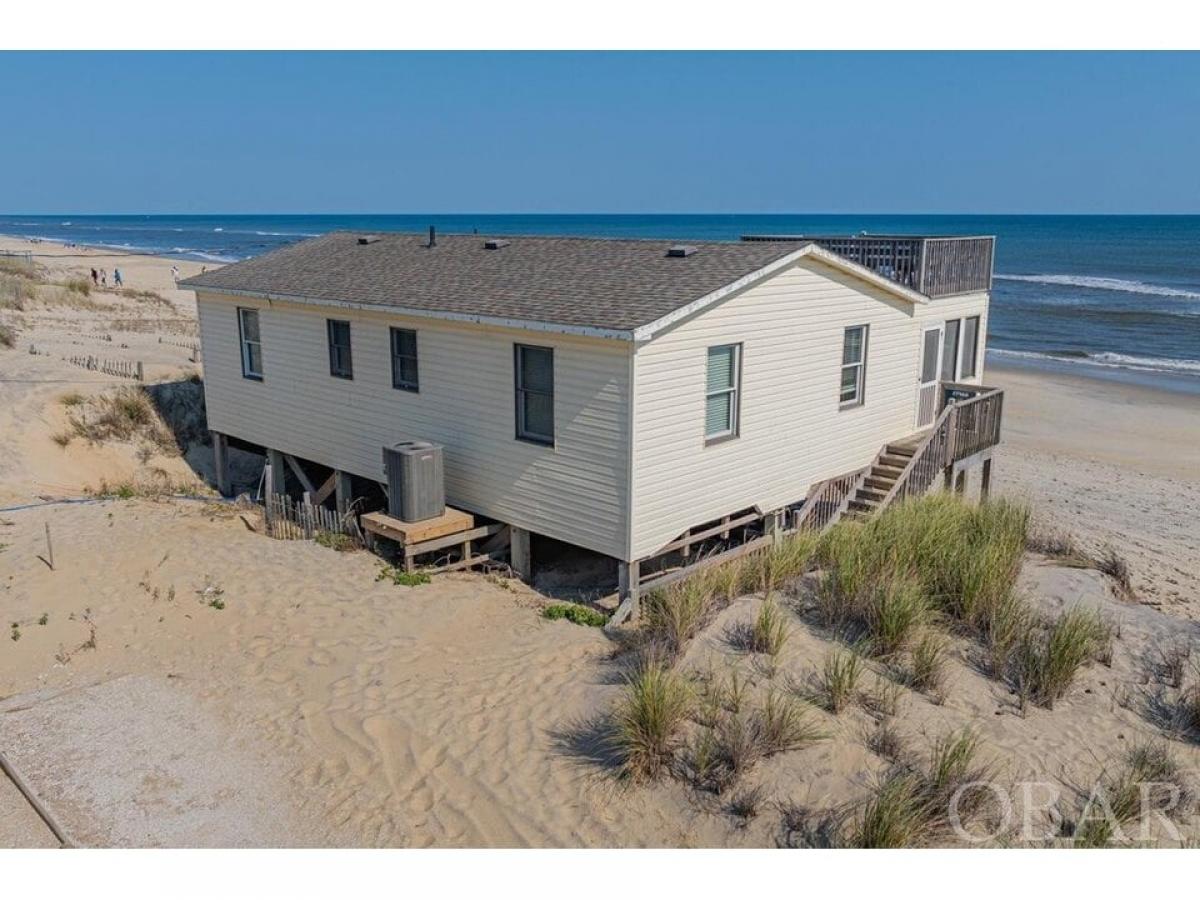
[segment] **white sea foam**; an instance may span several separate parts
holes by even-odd
[[[1093,276],[1044,274],[1028,275],[997,274],[993,278],[1001,280],[1025,282],[1076,287],[1169,297],[1192,299],[1200,299],[1200,292],[1131,280]]]
[[[1034,359],[1061,363],[1091,365],[1151,372],[1200,375],[1200,360],[1163,358],[1159,357],[1143,357],[1110,352],[1093,353],[1082,356],[1062,356],[1048,353],[990,348],[987,353],[1001,357]]]

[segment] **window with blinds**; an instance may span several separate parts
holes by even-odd
[[[741,344],[735,344],[707,348],[705,427],[706,442],[735,437],[739,430],[740,396]]]
[[[861,405],[864,399],[865,371],[868,325],[846,327],[844,333],[843,352],[839,396],[840,407],[847,407]]]
[[[516,434],[518,439],[552,446],[554,442],[554,365],[552,348],[517,344],[515,350]]]
[[[418,392],[419,388],[417,350],[417,336],[415,330],[396,328],[390,328],[391,344],[392,380],[394,388],[411,392]]]

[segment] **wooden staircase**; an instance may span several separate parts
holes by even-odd
[[[848,503],[845,517],[851,519],[866,519],[879,510],[910,463],[928,432],[922,431],[899,441],[888,443],[882,448],[868,468],[867,473]]]

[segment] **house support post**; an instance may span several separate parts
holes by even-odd
[[[352,499],[352,486],[350,473],[339,471],[334,471],[335,485],[336,508],[339,516],[345,516],[349,510]]]
[[[960,495],[964,495],[967,489],[968,471],[966,468],[962,468],[957,473],[955,480],[955,492]]]
[[[267,487],[269,492],[277,494],[286,494],[286,464],[284,460],[284,454],[278,450],[267,448],[267,457],[270,468],[271,482]]]
[[[532,562],[530,540],[530,531],[513,525],[510,529],[510,560],[512,568],[523,581],[528,582],[532,581]]]
[[[620,604],[617,615],[622,617],[622,621],[637,621],[640,611],[640,561],[635,560],[629,562],[619,561],[618,566],[619,594]],[[622,614],[622,609],[627,610],[627,615]]]
[[[214,461],[214,476],[217,489],[221,496],[226,497],[231,496],[231,483],[227,436],[223,432],[211,431]]]
[[[771,546],[776,547],[781,545],[783,539],[784,519],[784,510],[776,510],[766,514],[764,518],[765,524],[765,533],[771,536]]]
[[[989,457],[982,462],[981,475],[980,498],[986,500],[990,493],[992,469],[993,459]]]

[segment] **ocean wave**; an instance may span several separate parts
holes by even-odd
[[[1033,275],[1013,275],[996,273],[993,277],[998,280],[1014,281],[1115,291],[1119,292],[1191,299],[1200,299],[1200,292],[1131,280],[1094,276],[1041,274]]]
[[[1164,358],[1160,357],[1143,357],[1111,352],[1089,353],[1081,351],[1067,351],[1060,353],[1053,353],[989,348],[988,353],[1001,357],[1032,359],[1064,363],[1093,365],[1110,368],[1119,368],[1150,372],[1196,375],[1200,376],[1200,360]]]
[[[185,247],[174,247],[170,252],[173,254],[186,254],[192,257],[209,261],[224,263],[228,263],[237,262],[239,258],[231,256],[212,253]]]

